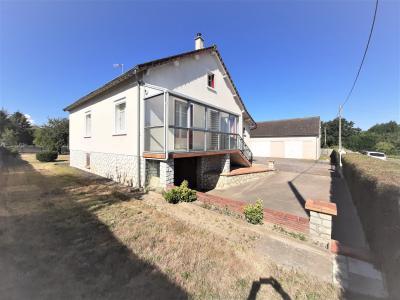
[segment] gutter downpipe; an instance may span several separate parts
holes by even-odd
[[[138,187],[140,190],[141,186],[141,155],[140,151],[141,127],[140,125],[141,121],[140,114],[141,116],[140,103],[140,92],[141,82],[138,78],[136,73],[138,90],[137,95],[137,111],[138,115],[137,120],[138,131],[137,140],[137,169]]]

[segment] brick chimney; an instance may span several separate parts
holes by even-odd
[[[195,50],[203,49],[204,47],[204,41],[202,37],[202,34],[201,33],[197,33],[195,39]]]

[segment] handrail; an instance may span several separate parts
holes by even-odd
[[[174,130],[186,130],[188,135],[190,131],[191,132],[204,132],[204,149],[196,149],[198,150],[189,149],[189,135],[185,138],[187,139],[186,144],[186,149],[178,149],[189,152],[202,151],[210,151],[231,150],[235,149],[240,150],[242,154],[251,164],[253,160],[253,153],[245,142],[242,136],[236,133],[231,133],[212,130],[206,129],[185,127],[170,125],[168,127]],[[218,140],[216,143],[216,147],[212,149],[208,149],[206,139],[206,134],[215,134]],[[223,143],[228,143],[223,146],[221,136],[226,136],[230,137]],[[230,139],[232,136],[233,140]]]
[[[239,135],[238,136],[238,147],[241,152],[251,164],[253,160],[253,156],[252,152],[248,146],[245,142],[243,138]]]

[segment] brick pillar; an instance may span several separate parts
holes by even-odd
[[[222,156],[221,161],[221,166],[222,172],[220,173],[229,173],[230,171],[230,154],[226,154]]]
[[[336,204],[324,201],[308,200],[306,202],[305,208],[310,211],[310,234],[313,241],[317,244],[325,248],[329,248],[331,240],[332,226],[332,216],[337,215],[337,211]]]
[[[174,161],[173,159],[169,159],[165,161],[160,161],[160,183],[163,188],[165,188],[170,185],[173,185],[174,183]]]

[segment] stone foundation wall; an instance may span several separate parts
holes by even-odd
[[[70,165],[72,166],[97,175],[108,178],[114,181],[131,186],[138,186],[137,169],[137,156],[111,153],[88,152],[77,150],[70,150]],[[90,153],[90,168],[86,168],[86,154]]]
[[[157,188],[161,187],[160,178],[160,161],[156,160],[146,160],[145,171],[146,176],[145,177],[145,183],[144,185],[151,188]]]
[[[161,187],[165,188],[169,186],[174,184],[174,161],[173,159],[169,159],[165,161],[160,161],[160,183]]]
[[[222,155],[199,157],[197,163],[197,184],[199,189],[209,190],[215,188],[218,182],[221,173],[230,171],[230,154],[224,154]]]

